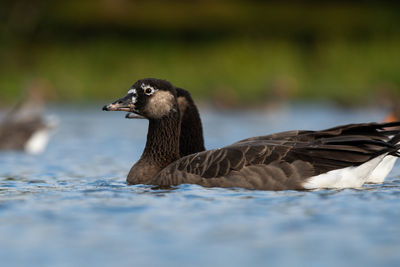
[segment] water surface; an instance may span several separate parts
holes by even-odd
[[[35,156],[14,152],[0,152],[0,252],[1,266],[250,266],[379,266],[400,266],[400,168],[397,164],[384,185],[367,185],[363,189],[325,190],[310,192],[285,191],[275,192],[236,189],[204,188],[194,185],[182,185],[173,190],[153,190],[147,186],[126,186],[125,177],[131,166],[139,157],[143,149],[147,130],[147,122],[143,120],[126,120],[123,113],[100,111],[100,106],[80,108],[70,106],[49,108],[48,113],[58,116],[60,126],[53,136],[45,153]],[[344,110],[322,105],[305,105],[299,104],[272,110],[218,112],[211,109],[202,109],[207,148],[223,146],[247,137],[293,129],[320,129],[351,122],[380,121],[384,111],[362,109]]]

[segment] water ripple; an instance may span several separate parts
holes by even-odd
[[[367,185],[361,189],[269,192],[239,189],[205,188],[195,185],[182,185],[168,189],[158,189],[146,185],[126,186],[125,177],[132,163],[139,158],[145,137],[146,121],[132,122],[115,113],[105,113],[100,119],[97,108],[88,110],[58,109],[53,110],[60,118],[60,128],[54,136],[47,151],[43,155],[34,156],[10,152],[0,154],[0,252],[1,262],[13,266],[133,266],[241,266],[245,265],[256,266],[274,265],[287,266],[351,266],[396,266],[400,260],[400,208],[400,168],[398,164],[386,183],[379,185]],[[300,128],[304,117],[314,118],[314,128],[329,127],[327,118],[344,122],[369,120],[371,113],[366,112],[356,113],[358,117],[351,117],[348,112],[316,110],[315,108],[288,110],[279,115],[282,121],[273,120],[273,116],[261,113],[221,114],[209,111],[204,118],[206,138],[216,145],[221,145],[253,135],[264,134],[268,124],[271,131],[289,130],[287,126]],[[219,135],[229,129],[232,135]],[[255,119],[266,123],[250,124]]]

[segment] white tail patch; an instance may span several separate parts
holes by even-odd
[[[371,175],[367,178],[366,182],[369,183],[383,183],[385,179],[388,175],[392,169],[397,159],[397,157],[389,155],[385,157],[384,158],[378,166],[372,171]]]
[[[56,128],[59,123],[56,117],[51,116],[47,116],[45,122],[46,126],[35,132],[32,135],[29,139],[25,144],[24,148],[27,153],[32,154],[38,154],[42,153],[45,149],[49,140],[50,136],[50,135],[55,128]]]
[[[387,155],[382,161],[374,170],[370,175],[368,178],[366,182],[369,183],[383,183],[385,179],[393,168],[394,165],[398,157],[390,155]],[[396,145],[400,145],[399,141]],[[394,136],[389,137],[392,139]]]
[[[368,161],[361,165],[357,166],[353,166],[335,170],[309,178],[302,186],[306,189],[311,189],[334,188],[358,188],[362,186],[367,181],[371,174],[382,162],[385,157],[387,157],[387,154],[383,154]]]
[[[38,131],[32,134],[32,135],[25,145],[25,150],[27,153],[34,154],[38,154],[43,152],[48,142],[50,133],[50,130],[46,128],[43,129]]]

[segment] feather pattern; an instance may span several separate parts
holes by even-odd
[[[354,124],[341,126],[321,131],[293,131],[259,137],[249,138],[223,148],[206,151],[184,157],[174,162],[165,168],[152,180],[152,184],[163,186],[177,185],[184,183],[193,183],[208,187],[241,187],[251,189],[278,190],[289,189],[297,190],[304,189],[303,185],[312,177],[334,170],[359,166],[379,156],[397,151],[398,147],[389,142],[396,137],[391,137],[389,132],[384,130],[386,124],[369,123],[371,124]]]

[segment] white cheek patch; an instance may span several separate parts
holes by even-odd
[[[166,115],[173,109],[174,103],[174,97],[170,92],[166,91],[156,91],[147,104],[145,110],[148,115],[154,118],[160,118]]]

